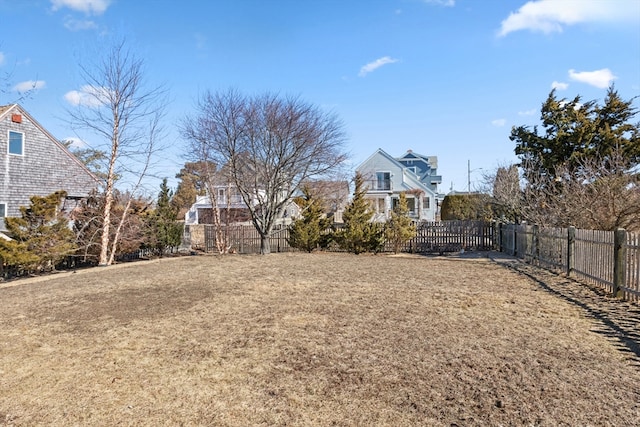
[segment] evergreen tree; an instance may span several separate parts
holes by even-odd
[[[29,207],[20,207],[21,217],[5,218],[7,233],[14,241],[0,240],[0,256],[7,265],[17,266],[27,270],[35,269],[39,270],[53,268],[66,256],[74,252],[76,248],[74,241],[75,235],[68,225],[68,220],[60,213],[60,203],[66,196],[66,192],[59,191],[46,196],[31,196]]]
[[[583,103],[578,95],[573,100],[557,99],[553,90],[542,106],[541,115],[543,131],[539,132],[537,126],[531,128],[523,126],[512,128],[510,139],[516,142],[515,152],[521,159],[521,166],[526,183],[523,188],[521,216],[524,220],[542,225],[561,227],[571,226],[604,229],[621,226],[634,227],[640,214],[640,209],[637,201],[640,158],[640,124],[632,122],[639,111],[633,106],[633,99],[626,101],[610,86],[602,106],[593,101]]]
[[[296,200],[302,210],[302,218],[298,219],[290,226],[288,243],[293,247],[310,252],[319,247],[323,248],[328,245],[329,228],[331,224],[331,220],[327,218],[324,214],[323,204],[321,199],[315,197],[308,186],[302,188],[303,196]]]
[[[576,96],[573,100],[557,99],[553,89],[542,106],[541,113],[543,132],[538,132],[538,127],[519,126],[512,129],[510,139],[516,142],[515,154],[520,157],[526,179],[543,177],[551,179],[558,178],[558,170],[572,173],[586,161],[607,158],[615,153],[622,154],[625,161],[622,165],[623,169],[633,168],[640,162],[640,127],[631,121],[637,113],[632,100],[624,101],[611,86],[602,106],[593,101],[583,103],[580,96]]]
[[[402,245],[415,236],[416,232],[416,228],[409,215],[409,210],[405,193],[400,193],[398,203],[391,212],[391,216],[386,225],[385,234],[388,242],[390,242],[393,248],[394,253],[398,253],[401,249]]]
[[[336,237],[339,244],[342,248],[350,252],[357,254],[369,251],[377,252],[381,250],[384,244],[384,232],[383,228],[380,224],[372,222],[373,212],[370,207],[369,202],[365,199],[366,189],[364,186],[364,179],[360,173],[356,173],[355,180],[355,184],[354,197],[343,213],[344,228],[340,230],[336,233]]]
[[[490,220],[492,216],[491,201],[490,196],[486,194],[476,194],[458,194],[448,195],[444,198],[441,209],[441,216],[442,220]]]
[[[175,206],[171,204],[172,193],[167,184],[166,177],[161,184],[157,202],[155,210],[148,215],[147,222],[147,229],[149,238],[148,244],[156,250],[161,257],[168,248],[178,247],[182,240],[183,229],[181,224],[177,222],[177,216],[178,212]]]
[[[207,165],[203,160],[196,162],[187,162],[175,177],[180,180],[176,190],[171,199],[171,204],[178,212],[178,216],[183,216],[186,211],[195,203],[197,196],[205,195],[207,190],[207,180],[211,179],[207,175],[207,171],[212,172],[216,172],[216,166],[209,161]]]

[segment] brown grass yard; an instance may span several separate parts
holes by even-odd
[[[638,306],[609,299],[575,283],[513,261],[497,262],[484,258],[429,257],[298,253],[261,256],[199,256],[151,261],[81,271],[0,284],[0,425],[86,425],[339,426],[451,426],[500,425],[633,426],[640,422],[640,361],[638,347]]]

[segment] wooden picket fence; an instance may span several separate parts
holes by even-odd
[[[424,254],[439,254],[468,251],[487,251],[496,249],[515,256],[525,261],[602,287],[613,294],[632,300],[640,300],[640,235],[627,232],[623,230],[613,231],[585,230],[572,228],[556,228],[475,221],[438,221],[418,223],[416,236],[405,243],[401,250],[405,252]],[[260,237],[254,227],[249,225],[225,226],[226,238],[232,252],[247,254],[260,252]],[[192,225],[185,228],[185,236],[192,248],[212,252],[216,252],[215,231],[212,225]],[[288,245],[289,227],[282,225],[275,228],[270,241],[272,252],[288,252],[297,250]],[[393,249],[387,241],[382,251],[389,252]],[[332,251],[341,251],[335,246]]]
[[[481,221],[439,221],[435,222],[422,222],[418,224],[416,236],[404,244],[400,251],[414,253],[441,253],[467,251],[489,250],[493,248],[495,229],[493,224]],[[245,254],[260,252],[260,236],[254,227],[250,225],[233,225],[224,227],[225,236],[231,251]],[[192,248],[212,252],[216,251],[215,229],[213,225],[190,225],[185,228],[185,238]],[[271,252],[286,252],[298,250],[288,245],[289,227],[282,225],[275,228],[270,240]],[[390,243],[385,243],[383,252],[391,252],[393,249]],[[336,247],[332,247],[331,251],[341,251]]]
[[[565,228],[540,227],[535,225],[498,224],[496,245],[498,249],[532,263],[602,287],[612,294],[631,300],[640,300],[640,235],[620,229],[613,231],[589,230],[577,229],[573,227]]]

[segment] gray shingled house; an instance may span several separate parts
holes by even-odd
[[[19,206],[29,206],[31,196],[45,196],[62,189],[67,192],[67,199],[64,203],[64,210],[71,211],[80,200],[88,195],[91,190],[99,186],[98,179],[61,143],[55,138],[18,104],[0,106],[0,231],[5,230],[4,217],[20,216]]]

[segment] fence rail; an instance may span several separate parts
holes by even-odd
[[[493,224],[481,221],[438,221],[434,222],[422,222],[418,224],[416,236],[404,244],[400,251],[414,253],[440,253],[466,251],[489,250],[493,248],[495,230]],[[260,253],[260,236],[254,227],[249,225],[233,225],[224,227],[223,231],[228,246],[231,251],[245,254],[252,253]],[[217,251],[216,244],[215,229],[213,225],[190,225],[185,228],[185,238],[192,248],[212,252]],[[271,250],[275,252],[288,252],[297,250],[288,244],[289,230],[288,226],[277,226],[274,231],[270,240]],[[390,253],[393,249],[391,243],[386,242],[382,251]]]
[[[627,232],[621,228],[615,231],[586,230],[572,228],[550,228],[527,225],[502,224],[498,226],[496,246],[502,251],[518,257],[528,262],[575,277],[583,281],[601,286],[611,293],[633,300],[640,300],[640,235]]]

